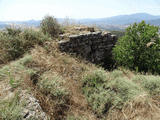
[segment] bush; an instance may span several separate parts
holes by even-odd
[[[113,55],[118,65],[123,66],[130,68],[134,70],[148,72],[148,71],[151,72],[156,73],[154,72],[160,73],[160,40],[158,32],[158,27],[147,24],[143,21],[141,23],[132,25],[126,29],[125,37],[124,35],[118,42],[113,50]]]
[[[46,72],[43,74],[42,75],[40,78],[41,79],[38,83],[38,86],[39,88],[42,92],[43,93],[47,95],[51,95],[51,97],[53,97],[55,99],[59,100],[59,103],[67,102],[66,101],[68,98],[69,94],[67,90],[63,85],[64,83],[63,79],[55,73],[53,73],[49,71],[47,72]]]
[[[94,71],[93,71],[85,75],[83,79],[83,84],[82,88],[83,92],[86,97],[88,102],[92,107],[93,111],[99,116],[101,116],[105,110],[105,107],[106,103],[110,103],[108,102],[109,100],[109,96],[110,96],[108,92],[108,91],[103,89],[103,86],[106,80],[106,78],[105,71],[101,70],[96,70]]]
[[[40,24],[41,29],[44,34],[48,34],[52,36],[52,37],[56,37],[60,32],[60,26],[55,18],[51,16],[45,16],[45,17]]]
[[[84,85],[87,87],[94,87],[98,86],[102,84],[106,81],[106,78],[105,71],[101,70],[98,70],[94,71],[88,74],[84,77],[83,84]]]
[[[140,84],[142,87],[143,88],[151,95],[153,96],[156,95],[154,96],[159,95],[160,95],[160,77],[158,76],[150,76],[138,75],[134,77],[133,80],[134,82],[139,83],[140,83]]]
[[[21,31],[17,30],[14,28],[9,28],[8,30],[7,28],[5,32],[1,32],[0,35],[0,46],[2,47],[0,47],[2,51],[2,56],[0,56],[1,58],[1,60],[6,61],[12,60],[16,58],[24,53],[24,51],[22,47],[23,46],[22,39],[20,39],[19,33],[20,35]]]
[[[96,114],[101,117],[106,113],[115,108],[117,109],[121,109],[125,103],[126,103],[130,100],[139,95],[143,92],[135,83],[125,77],[122,72],[117,70],[107,74],[105,71],[101,70],[96,70],[84,76],[83,81],[83,87],[82,87],[84,95],[86,96],[88,102]]]
[[[28,50],[33,47],[37,44],[38,45],[44,45],[42,44],[46,41],[49,41],[50,40],[48,36],[43,34],[42,32],[33,30],[34,29],[26,29],[21,33],[20,37],[23,41],[23,49]]]
[[[37,45],[42,45],[45,41],[50,40],[48,36],[43,34],[42,32],[33,30],[31,29],[26,29],[22,31],[22,30],[15,28],[6,28],[6,30],[4,31],[0,31],[0,50],[1,54],[0,59],[0,64],[8,61],[13,60],[19,57],[29,50],[31,50],[29,49],[35,46],[33,45],[39,44]]]

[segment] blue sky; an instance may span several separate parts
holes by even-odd
[[[160,0],[0,0],[0,21],[9,20],[28,20],[33,19],[38,20],[43,18],[46,14],[52,15],[59,18],[63,18],[67,17],[72,18],[99,18],[108,17],[125,14],[140,13],[144,12],[149,13],[155,15],[160,15]]]

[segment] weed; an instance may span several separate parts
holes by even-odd
[[[64,82],[60,76],[59,76],[55,73],[50,73],[50,71],[45,73],[41,76],[40,80],[41,79],[38,84],[38,86],[42,92],[46,94],[46,95],[50,94],[52,97],[57,99],[61,101],[62,103],[64,98],[65,101],[65,97],[69,96],[68,95],[68,94],[67,90],[63,87]]]
[[[6,120],[22,120],[23,116],[22,118],[21,112],[24,104],[19,102],[19,93],[15,93],[17,94],[12,98],[8,100],[0,101],[0,118]]]

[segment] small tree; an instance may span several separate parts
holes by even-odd
[[[159,32],[159,28],[155,26],[147,24],[143,21],[141,23],[137,24],[136,23],[127,28],[126,31],[125,36],[120,39],[119,40],[113,50],[113,55],[118,65],[125,66],[135,70],[147,72],[149,71],[151,72],[155,72],[160,73],[160,40],[158,30]]]
[[[55,18],[51,16],[45,16],[43,20],[41,21],[40,25],[41,29],[44,34],[49,34],[53,37],[56,37],[60,32],[60,26]]]

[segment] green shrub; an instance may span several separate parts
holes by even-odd
[[[39,45],[43,45],[44,42],[50,40],[50,39],[46,34],[45,36],[42,32],[33,30],[34,29],[24,29],[23,31],[19,29],[15,28],[6,28],[6,30],[4,31],[0,31],[0,50],[1,54],[0,59],[0,63],[4,63],[8,61],[13,60],[21,56],[25,53],[30,50],[30,48],[34,47],[34,45],[39,44]]]
[[[0,37],[0,44],[2,52],[1,60],[6,60],[6,61],[15,59],[16,58],[24,53],[24,51],[22,47],[23,43],[22,45],[22,39],[20,39],[19,34],[18,32],[17,34],[10,32],[12,31],[8,31],[4,32],[1,32]],[[6,30],[10,30],[12,29],[8,29]],[[17,30],[12,30],[15,31]]]
[[[106,81],[106,78],[105,71],[101,70],[97,70],[95,71],[94,71],[86,75],[83,80],[83,85],[87,86],[88,87],[95,87],[102,84]]]
[[[140,91],[140,87],[135,84],[135,83],[131,81],[126,78],[122,77],[118,77],[118,78],[112,80],[106,85],[109,89],[112,94],[110,95],[114,95],[112,97],[113,102],[112,100],[113,106],[118,108],[122,107],[123,104],[129,100],[130,100],[141,93]]]
[[[143,88],[147,91],[149,91],[147,92],[151,95],[160,95],[160,77],[158,76],[150,76],[138,75],[134,77],[133,80],[134,82],[139,83],[142,87]]]
[[[134,70],[148,72],[148,71],[151,72],[156,73],[154,72],[160,73],[160,40],[158,32],[158,27],[147,24],[143,21],[141,23],[137,24],[136,23],[127,28],[126,31],[125,36],[118,40],[118,42],[113,50],[113,55],[118,65],[123,66],[130,68]]]
[[[20,37],[23,41],[22,40],[23,44],[23,49],[28,50],[33,47],[37,44],[38,45],[43,45],[44,42],[48,40],[50,40],[48,36],[43,34],[42,32],[33,30],[34,29],[25,29],[20,35]]]
[[[48,95],[52,95],[50,96],[62,102],[66,102],[64,101],[69,98],[68,97],[69,94],[63,85],[64,83],[64,82],[61,77],[56,74],[49,71],[45,73],[39,78],[41,79],[38,84],[39,89],[45,94]]]
[[[123,77],[124,75],[124,73],[122,71],[118,70],[114,70],[114,72],[113,70],[109,76],[113,79],[115,79],[119,77]]]
[[[141,91],[140,87],[130,80],[127,79],[122,73],[122,72],[117,70],[110,73],[105,73],[105,71],[101,70],[96,70],[84,76],[83,80],[83,84],[82,88],[83,92],[86,97],[88,102],[92,108],[95,113],[99,116],[101,116],[109,111],[113,108],[121,109],[125,103],[142,93],[144,91]]]
[[[60,32],[60,26],[55,18],[51,16],[45,16],[41,23],[40,24],[41,29],[44,34],[48,34],[52,36],[52,37],[56,37]]]
[[[12,27],[6,27],[7,34],[12,36],[16,36],[20,34],[22,31],[20,28]]]

